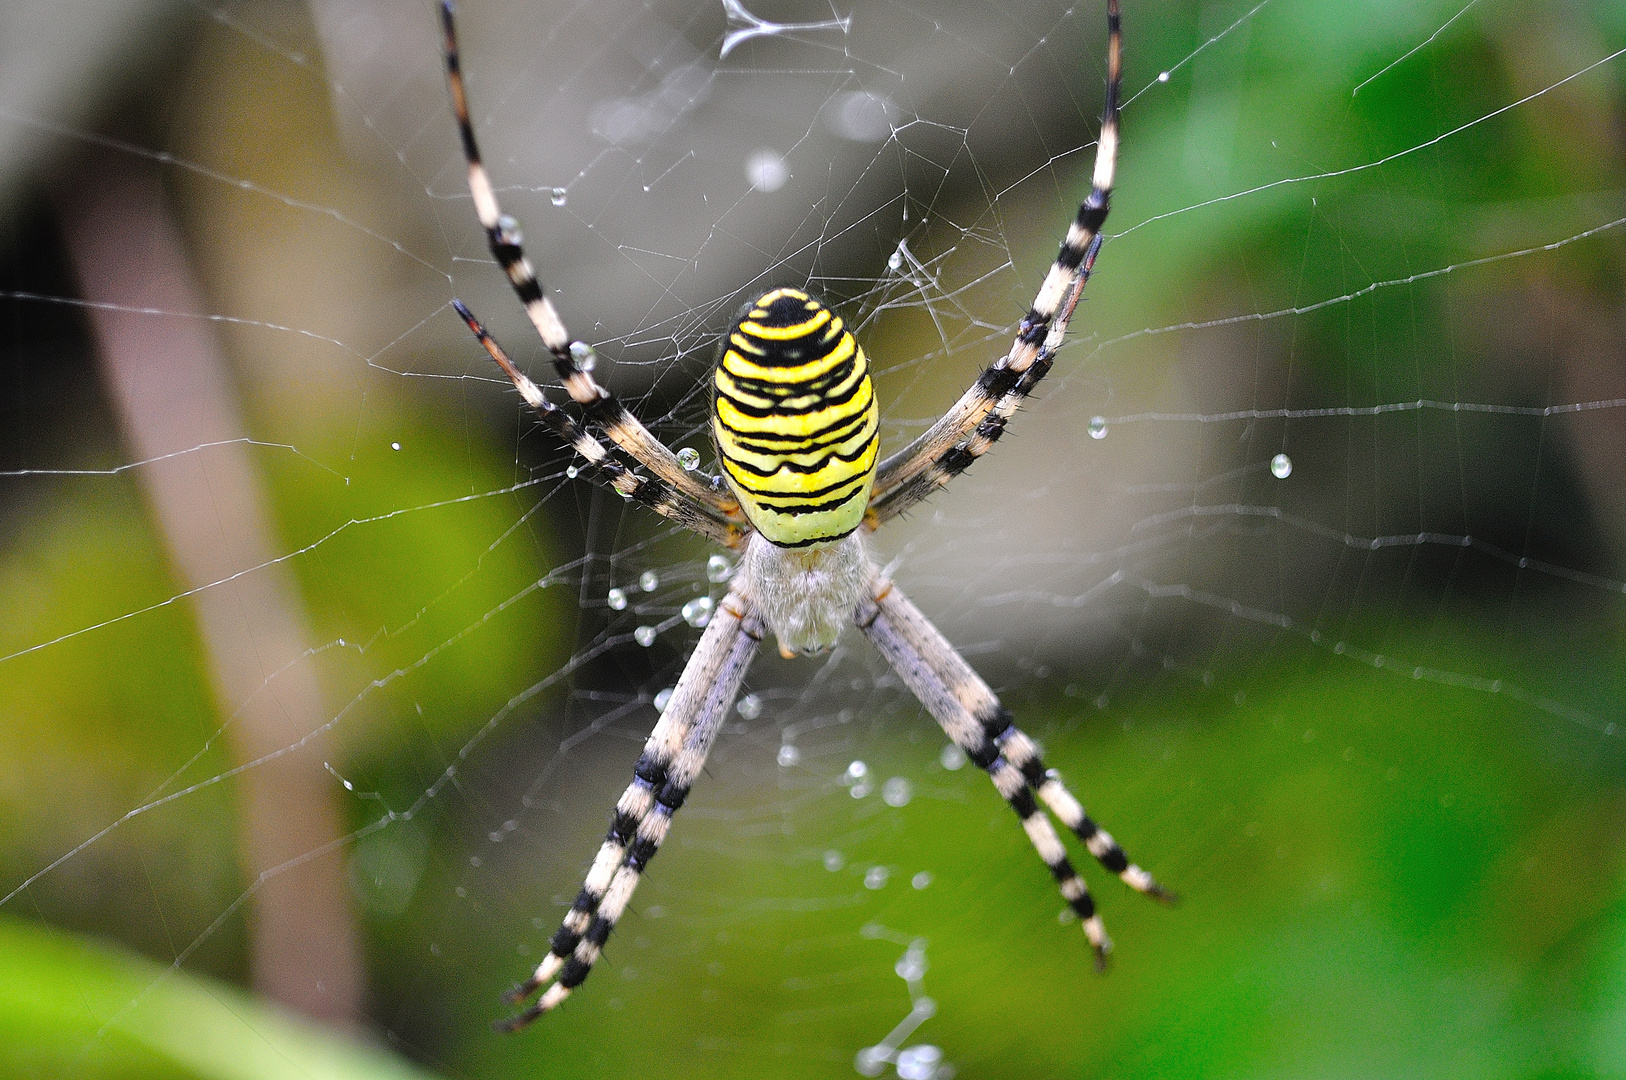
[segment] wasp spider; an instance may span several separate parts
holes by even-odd
[[[592,347],[571,338],[523,252],[516,222],[502,214],[477,148],[461,76],[451,1],[442,8],[450,94],[463,143],[474,205],[497,262],[506,272],[585,423],[550,402],[459,300],[453,306],[532,409],[619,493],[741,555],[727,595],[711,618],[647,741],[579,894],[551,940],[551,951],[509,999],[515,1005],[546,987],[534,1003],[498,1027],[514,1031],[560,1004],[586,978],[691,788],[761,639],[771,631],[786,658],[826,650],[849,623],[868,637],[955,744],[988,773],[1054,877],[1102,965],[1112,946],[1089,891],[1040,804],[1077,835],[1094,858],[1133,888],[1156,898],[1170,898],[1088,815],[984,681],[869,557],[863,536],[931,495],[990,449],[1017,408],[1051,366],[1100,247],[1116,163],[1121,48],[1117,0],[1109,0],[1108,84],[1092,185],[1007,355],[990,366],[941,419],[910,444],[882,461],[878,451],[878,411],[865,353],[837,315],[800,288],[776,288],[754,299],[731,327],[712,376],[711,426],[727,487],[703,484],[592,376]]]

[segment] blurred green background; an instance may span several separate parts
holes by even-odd
[[[1130,4],[1123,159],[1109,242],[1056,375],[990,460],[877,544],[902,583],[984,673],[1105,825],[1184,902],[1163,910],[1085,866],[1118,951],[1102,977],[1007,809],[863,647],[792,664],[764,655],[749,680],[763,713],[733,724],[591,981],[557,1013],[514,1038],[492,1034],[501,993],[540,958],[695,633],[677,614],[708,582],[705,548],[565,476],[570,460],[536,431],[444,308],[469,295],[534,371],[541,365],[469,214],[427,4],[17,5],[4,24],[0,387],[0,1076],[845,1076],[912,1011],[921,1022],[883,1045],[938,1047],[946,1076],[1626,1077],[1626,787],[1621,699],[1626,601],[1626,352],[1620,219],[1626,218],[1626,56],[1626,12],[1608,3]],[[860,326],[881,370],[889,440],[917,432],[1003,345],[1088,180],[1105,41],[1095,5],[857,7],[852,29],[751,42],[720,63],[721,5],[470,5],[464,50],[487,156],[543,267],[556,266],[567,321],[622,362],[607,376],[671,442],[704,446],[695,381],[741,293],[773,280],[814,281]],[[135,469],[95,352],[64,232],[62,188],[129,160],[158,177],[204,301],[236,391],[323,693],[317,770],[339,815],[331,859],[362,950],[355,1013],[326,1028],[265,999],[253,945],[262,890],[243,852],[245,777],[194,611]],[[775,203],[736,166],[761,143],[781,150],[794,178]],[[872,96],[891,131],[865,142],[827,118],[855,90]],[[828,9],[761,4],[763,17],[816,22]],[[930,1076],[920,1052],[883,1073]],[[613,134],[633,106],[649,131]]]

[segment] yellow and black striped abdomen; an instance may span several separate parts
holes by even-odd
[[[781,287],[755,299],[731,328],[714,372],[713,431],[729,483],[754,527],[770,542],[791,548],[835,540],[853,531],[863,519],[877,464],[878,412],[865,354],[841,319],[804,291]]]

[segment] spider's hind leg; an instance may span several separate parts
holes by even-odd
[[[516,1031],[562,1002],[588,975],[629,902],[644,869],[657,852],[699,772],[765,630],[745,596],[735,590],[720,603],[680,677],[665,711],[650,735],[635,770],[635,777],[617,804],[608,833],[576,899],[550,943],[550,951],[528,980],[511,991],[504,999],[515,1005],[546,985],[541,997],[522,1012],[495,1025],[501,1031]]]
[[[1076,834],[1099,862],[1135,890],[1166,902],[1174,899],[1148,872],[1131,862],[1111,836],[1097,826],[1053,770],[1047,770],[1035,743],[1016,726],[993,692],[912,602],[887,580],[877,577],[872,588],[873,599],[860,606],[857,623],[953,740],[975,763],[987,770],[1002,795],[1023,819],[1024,828],[1044,859],[1102,959],[1111,948],[1087,888],[1072,869],[1050,823],[1036,805],[1034,795],[1066,826]]]

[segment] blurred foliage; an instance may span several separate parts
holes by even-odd
[[[70,1076],[91,1080],[284,1080],[412,1080],[425,1075],[388,1053],[360,1047],[352,1041],[284,1016],[234,987],[158,965],[105,946],[89,944],[6,916],[0,919],[0,1076],[28,1080]]]
[[[342,476],[274,448],[260,452],[337,703],[352,701],[334,768],[354,784],[352,876],[370,947],[373,1020],[401,1051],[453,1076],[839,1076],[910,1009],[893,965],[911,938],[925,938],[935,1016],[918,1031],[966,1075],[1626,1077],[1626,809],[1621,740],[1500,694],[1442,684],[1283,638],[1205,678],[1136,668],[1098,704],[1039,679],[1007,692],[1020,717],[1138,859],[1186,895],[1182,907],[1162,911],[1090,872],[1119,949],[1114,971],[1097,978],[1077,927],[1055,923],[1055,891],[984,778],[933,764],[940,738],[912,704],[879,694],[856,724],[872,771],[910,779],[916,796],[903,808],[849,798],[833,755],[782,770],[745,735],[701,786],[594,978],[562,1011],[516,1039],[491,1036],[500,991],[537,958],[636,750],[629,738],[573,774],[535,780],[551,810],[496,846],[521,768],[423,800],[481,726],[563,662],[586,618],[538,573],[574,555],[573,513],[500,491],[517,478],[513,429],[413,399],[388,375],[389,403],[362,419],[313,399],[302,444],[355,445]],[[1087,313],[1099,341],[1151,326],[1337,297],[1375,282],[1574,234],[1616,215],[1623,175],[1621,71],[1614,64],[1430,147],[1428,141],[1580,70],[1626,38],[1618,4],[1487,5],[1352,97],[1349,90],[1442,26],[1460,3],[1276,4],[1129,109],[1115,224],[1186,206],[1179,224],[1143,227],[1107,245]],[[0,895],[137,808],[144,809],[15,897],[6,913],[111,938],[166,961],[198,941],[187,968],[244,977],[231,784],[194,629],[128,478],[64,479],[8,502],[0,546],[0,655],[99,626],[4,663],[0,686]],[[19,1076],[386,1075],[393,1066],[334,1059],[235,992],[15,923],[0,924],[0,1073]],[[1621,242],[1613,235],[1567,249],[1563,260],[1516,260],[1440,290],[1402,288],[1298,318],[1250,344],[1293,359],[1282,401],[1360,405],[1515,386],[1495,398],[1544,400],[1541,365],[1509,366],[1461,332],[1537,280],[1573,298],[1583,314],[1619,300]],[[1443,670],[1499,672],[1608,718],[1619,714],[1622,664],[1619,608],[1579,605],[1491,575],[1471,579],[1424,557],[1405,591],[1369,595],[1345,634]],[[1461,529],[1494,536],[1529,529],[1574,570],[1610,565],[1620,549],[1562,460],[1536,490],[1507,481],[1511,421],[1470,434],[1436,489],[1460,495]],[[1143,85],[1242,14],[1183,5],[1126,11],[1133,86]],[[477,747],[466,772],[553,758],[563,690]],[[1304,475],[1337,452],[1396,465],[1426,444],[1411,417],[1408,437],[1373,420],[1365,447],[1292,447]],[[1056,213],[998,223],[1036,281],[1076,191],[1056,193]],[[1407,486],[1371,493],[1332,460],[1305,503],[1444,504]],[[1262,401],[1253,372],[1217,359],[1204,408]],[[1250,186],[1400,154],[1392,164],[1196,206]],[[72,460],[118,460],[115,436],[96,402],[72,401],[103,421]],[[1126,380],[1164,344],[1149,336],[1101,355]],[[94,377],[85,366],[52,368],[54,384]],[[417,806],[413,820],[372,828],[386,813]],[[908,338],[908,312],[880,332]]]

